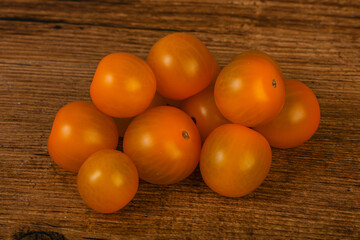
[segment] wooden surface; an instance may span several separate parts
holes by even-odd
[[[137,238],[160,239],[245,239],[360,239],[360,144],[360,0],[340,0],[214,1],[190,1],[186,0],[140,1],[52,1],[0,0],[0,239],[120,239]],[[98,62],[108,53],[124,51],[135,54],[145,59],[152,44],[166,34],[179,31],[188,32],[201,39],[207,45],[222,67],[237,54],[245,50],[254,49],[265,51],[278,61],[286,77],[301,80],[311,88],[318,97],[322,117],[318,131],[306,144],[290,150],[273,149],[273,164],[267,180],[253,193],[240,199],[222,197],[213,192],[203,183],[198,169],[180,184],[160,187],[141,181],[138,193],[128,206],[115,214],[99,214],[88,208],[79,197],[76,186],[76,175],[68,172],[55,165],[48,155],[46,145],[54,117],[58,109],[66,103],[77,100],[90,100],[89,87]]]

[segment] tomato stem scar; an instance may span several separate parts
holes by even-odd
[[[276,80],[274,79],[273,78],[272,83],[273,87],[276,88],[277,86]]]
[[[188,132],[184,130],[182,133],[183,138],[185,139],[189,139],[190,137],[188,133],[186,133]]]

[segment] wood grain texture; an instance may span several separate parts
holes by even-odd
[[[0,239],[126,239],[130,238],[167,239],[360,239],[360,233],[360,5],[360,0],[296,0],[252,1],[248,0],[204,1],[177,0],[139,1],[124,0],[120,1],[53,1],[0,0]],[[207,45],[222,67],[239,52],[251,49],[265,51],[278,61],[286,77],[300,80],[309,86],[318,97],[322,116],[319,129],[312,139],[303,145],[289,150],[273,149],[273,164],[269,175],[261,187],[246,197],[235,199],[219,196],[203,184],[198,168],[186,181],[170,186],[157,186],[141,181],[138,193],[128,206],[115,214],[99,214],[88,208],[79,197],[76,186],[76,175],[65,171],[56,165],[47,154],[46,143],[56,111],[66,103],[77,100],[90,100],[89,87],[98,62],[109,53],[123,51],[135,54],[145,59],[150,48],[158,39],[169,33],[179,31],[188,32],[201,39]]]

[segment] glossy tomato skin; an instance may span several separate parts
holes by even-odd
[[[189,34],[183,33],[174,33],[164,37],[155,43],[151,49],[148,56],[147,61],[154,72],[157,82],[157,91],[166,98],[177,100],[183,100],[199,92],[204,89],[210,84],[215,72],[215,65],[214,58],[204,44],[197,38]]]
[[[133,119],[135,117],[130,117],[132,118],[114,118],[114,120],[117,126],[118,132],[120,137],[123,137],[128,126]],[[155,93],[155,95],[151,103],[148,108],[149,109],[158,106],[162,106],[166,105],[168,100],[164,98],[164,97],[157,93]]]
[[[234,57],[232,61],[237,61],[235,60],[241,59],[245,57],[249,58],[253,57],[258,58],[256,57],[260,57],[267,60],[273,64],[280,74],[283,79],[284,79],[284,77],[281,69],[278,63],[270,56],[264,52],[259,51],[255,50],[248,50],[250,51],[246,51],[240,54],[235,57]]]
[[[93,153],[102,149],[116,149],[118,142],[118,136],[116,126],[112,118],[99,111],[92,103],[83,101],[77,101],[65,105],[60,109],[56,115],[48,141],[47,147],[50,157],[60,166],[65,169],[73,172],[77,172],[83,162]]]
[[[255,127],[255,130],[259,132],[267,138],[271,146],[279,148],[289,148],[298,146],[311,138],[318,128],[320,121],[320,109],[319,104],[315,95],[309,87],[299,81],[291,79],[285,79],[285,91],[286,97],[284,107],[278,116],[269,123]]]
[[[107,149],[96,152],[89,157],[80,168],[77,178],[77,184],[79,192],[84,202],[91,208],[102,213],[112,213],[122,208],[130,202],[137,192],[139,179],[136,167],[128,156],[121,152]]]
[[[224,124],[231,123],[226,119],[225,119],[218,109],[215,103],[214,96],[214,86],[209,86],[208,88],[184,101],[181,108],[194,120],[199,130],[201,137],[202,141],[205,141],[206,137],[210,134],[210,132],[219,126]]]
[[[134,55],[126,53],[114,53],[104,57],[100,62],[95,73],[90,89],[90,93],[92,100],[97,107],[99,109],[110,116],[120,118],[127,118],[135,116],[144,111],[150,104],[154,96],[156,89],[156,82],[155,77],[151,69],[145,61]]]
[[[282,108],[285,100],[285,92],[283,80],[281,75],[273,64],[268,60],[258,56],[245,56],[241,58],[231,62],[221,71],[216,81],[214,93],[216,105],[225,118],[232,122],[251,127],[268,122],[275,118]]]
[[[148,182],[156,184],[170,184],[178,182],[184,179],[191,174],[198,164],[201,147],[201,139],[197,128],[189,116],[184,112],[174,107],[164,106],[160,106],[148,110],[134,119],[130,124],[125,133],[123,144],[124,151],[134,162],[138,170],[140,178]]]
[[[272,158],[271,149],[266,139],[260,134],[255,131],[243,126],[236,124],[226,124],[217,128],[209,135],[204,144],[201,152],[200,169],[202,176],[206,184],[214,191],[224,196],[233,197],[240,197],[248,194],[256,189],[263,181],[267,175],[270,169]]]

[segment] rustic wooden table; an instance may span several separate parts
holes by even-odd
[[[236,238],[291,239],[360,239],[360,234],[360,57],[360,0],[273,0],[192,1],[184,0],[133,1],[129,0],[115,1],[53,1],[0,0],[0,239],[117,239],[138,238],[161,239],[232,239]],[[203,182],[198,169],[182,183],[161,187],[141,181],[138,193],[128,206],[115,214],[100,214],[88,208],[79,197],[76,185],[76,175],[61,169],[49,157],[46,146],[54,115],[61,106],[75,100],[90,100],[89,87],[98,62],[104,55],[115,52],[130,52],[145,59],[152,44],[165,35],[174,32],[188,32],[201,39],[223,67],[233,57],[244,50],[255,49],[265,51],[278,61],[286,77],[301,80],[311,88],[317,96],[321,107],[322,119],[318,130],[311,140],[299,147],[287,150],[273,149],[273,164],[269,175],[261,187],[248,196],[236,199],[223,197],[211,191]]]

